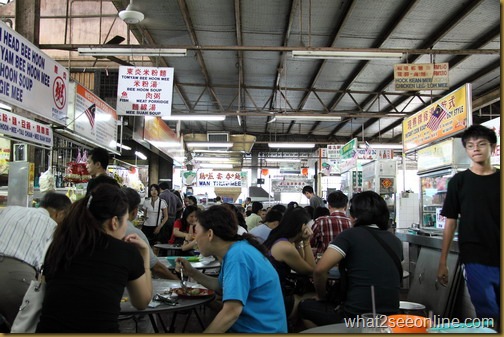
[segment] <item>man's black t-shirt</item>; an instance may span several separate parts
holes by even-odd
[[[371,285],[373,285],[377,312],[385,314],[393,314],[398,312],[399,307],[400,281],[399,272],[392,258],[373,236],[364,228],[355,227],[343,231],[331,243],[328,248],[337,249],[344,257],[348,275],[348,289],[344,306],[345,312],[355,315],[372,312]],[[370,228],[395,252],[401,261],[403,257],[401,241],[390,232],[376,228]]]
[[[500,266],[500,169],[490,175],[478,175],[469,170],[458,173],[449,181],[447,195],[440,215],[456,220],[460,216],[460,222],[458,228],[458,237],[461,261],[465,263],[475,263],[493,266]]]

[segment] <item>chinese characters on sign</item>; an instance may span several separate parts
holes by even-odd
[[[47,146],[53,146],[53,131],[49,126],[36,122],[24,117],[16,115],[10,112],[2,111],[0,114],[0,133],[10,136],[29,141],[36,144]]]
[[[394,74],[395,90],[400,91],[440,90],[445,90],[449,89],[449,80],[448,76],[449,72],[449,63],[429,63],[425,64],[394,64]]]
[[[465,84],[465,85],[436,101],[417,113],[403,120],[403,148],[406,153],[423,145],[428,144],[434,141],[443,139],[449,136],[462,131],[472,124],[472,111],[471,84]]]
[[[66,125],[67,110],[68,71],[61,65],[50,58],[22,36],[10,28],[4,23],[0,21],[0,47],[1,51],[0,58],[0,100],[47,118],[61,125]]]
[[[166,67],[161,68],[151,67],[142,67],[120,66],[119,71],[119,77],[117,97],[117,111],[118,115],[146,116],[170,116],[172,103],[174,69]]]
[[[304,186],[307,185],[313,186],[313,179],[308,179],[304,177],[298,177],[294,176],[290,177],[286,176],[280,179],[276,178],[271,179],[271,188],[272,192],[301,192]]]
[[[241,187],[242,185],[243,179],[246,179],[246,172],[228,171],[217,171],[198,171],[197,176],[197,186],[202,187]]]

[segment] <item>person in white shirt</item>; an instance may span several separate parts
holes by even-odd
[[[252,204],[252,213],[245,219],[248,231],[252,230],[255,227],[262,223],[262,219],[260,215],[259,216],[259,212],[261,212],[263,208],[263,204],[259,202],[255,201]]]
[[[251,230],[250,234],[254,235],[259,243],[264,243],[268,237],[271,231],[278,226],[282,218],[282,213],[276,210],[272,209],[267,212],[265,219],[265,223],[259,225]]]
[[[140,238],[148,244],[148,240],[144,233],[139,229],[134,226],[132,222],[137,216],[141,200],[140,196],[137,191],[131,188],[127,187],[123,187],[122,189],[125,194],[128,201],[128,220],[127,222],[128,226],[126,230],[125,236],[133,233],[137,234]],[[154,253],[151,247],[149,245],[149,261],[150,267],[153,273],[158,277],[166,279],[179,280],[179,278],[168,269],[165,265],[160,262],[158,258]]]
[[[71,205],[71,201],[66,195],[53,192],[49,192],[44,195],[39,208],[32,208],[17,206],[8,206],[0,211],[1,222],[0,231],[0,312],[11,326],[31,281],[36,279],[41,267],[46,247],[52,240],[53,233],[57,226],[63,219]]]

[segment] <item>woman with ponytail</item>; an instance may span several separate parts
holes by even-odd
[[[83,332],[89,333],[94,332],[102,333],[119,332],[118,321],[121,300],[126,286],[129,292],[129,300],[138,309],[145,309],[152,297],[152,286],[149,262],[149,253],[147,244],[135,234],[125,235],[128,213],[128,200],[120,188],[105,183],[96,188],[84,198],[73,204],[68,214],[55,231],[53,240],[46,255],[43,272],[47,285],[40,321],[36,331],[45,333],[64,332],[72,333]]]
[[[211,277],[193,269],[188,261],[182,258],[177,258],[177,269],[183,268],[184,273],[206,287],[214,290],[222,296],[223,307],[204,332],[219,333],[229,332],[240,333],[287,333],[287,322],[282,293],[278,275],[266,256],[266,250],[253,236],[247,233],[238,236],[238,222],[235,213],[223,206],[216,205],[198,214],[198,222],[196,226],[196,238],[200,252],[205,256],[213,255],[221,262],[221,270],[218,278]]]

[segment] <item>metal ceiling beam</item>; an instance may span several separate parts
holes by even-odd
[[[194,46],[198,46],[199,44],[194,28],[185,0],[178,0],[178,4],[184,21],[192,42]],[[212,86],[208,72],[202,55],[201,50],[197,50],[196,55],[199,66],[200,64],[201,71],[205,79],[205,82],[214,101],[217,105],[220,110],[223,110],[223,107],[214,90]],[[140,47],[145,47],[144,45]]]
[[[262,51],[281,52],[304,51],[323,51],[346,52],[383,53],[402,53],[410,55],[500,55],[500,49],[439,49],[419,48],[415,49],[403,48],[345,48],[323,47],[306,47],[284,46],[230,46],[214,45],[210,46],[194,45],[162,45],[158,44],[148,45],[111,45],[107,47],[114,48],[134,49],[139,48],[168,49],[183,49],[199,51]],[[80,48],[102,48],[104,45],[94,44],[41,44],[39,48],[49,50],[53,49],[71,51],[76,51]]]
[[[238,111],[240,110],[243,104],[242,99],[244,100],[244,96],[241,91],[243,90],[244,85],[245,81],[244,78],[243,51],[237,51],[238,67],[238,79],[239,83],[238,90]],[[241,7],[240,0],[235,0],[234,3],[235,28],[237,45],[240,46],[243,44],[242,38],[241,19]],[[246,133],[246,118],[243,118],[241,122],[241,126],[243,133]]]
[[[376,47],[380,47],[386,41],[401,22],[404,17],[417,5],[417,1],[408,1],[405,5],[397,11],[398,15],[393,15],[390,17],[394,18],[389,22],[387,26],[380,35],[373,45]],[[346,93],[345,91],[349,90],[351,86],[358,77],[364,70],[369,62],[370,61],[361,61],[357,66],[352,73],[345,82],[342,87],[344,91],[340,94],[336,95],[329,105],[330,106],[330,110],[334,110],[340,102]],[[331,133],[331,135],[334,134],[346,125],[348,121],[343,121],[338,125],[336,126]],[[361,106],[366,106],[366,104],[361,104]],[[367,98],[371,99],[372,95]],[[377,100],[379,98],[376,96]]]
[[[417,1],[408,1],[394,14],[396,15],[391,15],[391,18],[388,24],[378,37],[374,42],[372,46],[375,48],[381,47],[394,31],[401,22],[411,11],[417,4]],[[352,85],[358,77],[364,70],[370,61],[361,61],[356,67],[352,73],[345,82],[342,87],[343,90],[348,90]],[[344,96],[344,93],[336,96],[329,105],[330,110],[334,110]],[[361,105],[365,107],[365,104]]]
[[[143,41],[144,37],[150,46],[156,44],[153,38],[151,34],[145,29],[141,28],[137,25],[133,26],[129,26],[130,30],[138,41]],[[177,79],[177,75],[174,75],[174,90],[178,93],[181,100],[183,104],[187,107],[189,111],[192,111],[193,109],[189,103],[189,99],[188,99],[183,91],[182,91]],[[123,2],[124,1],[118,0],[112,0],[112,3],[116,8],[119,11],[126,9],[126,7]],[[169,67],[168,63],[166,62],[165,58],[157,58],[157,60],[160,64],[160,66],[165,67]]]
[[[332,35],[333,36],[331,46],[333,46],[337,43],[341,29],[347,20],[349,20],[350,14],[355,6],[355,1],[351,0],[343,3],[343,8],[341,9],[341,13],[338,18],[339,23],[337,23]],[[302,110],[304,107],[310,95],[315,88],[315,85],[319,78],[323,74],[323,70],[328,60],[320,60],[318,69],[316,71],[310,82],[309,89],[302,98],[298,106],[298,110]],[[337,12],[340,13],[340,11]]]
[[[474,0],[476,1],[471,1],[467,4],[465,3],[461,5],[460,10],[454,13],[445,23],[441,28],[436,31],[428,38],[421,44],[420,48],[427,48],[432,47],[438,42],[449,32],[453,29],[482,2],[484,0]],[[378,85],[376,91],[380,91],[385,89],[393,80],[393,71],[391,75],[390,75]],[[412,55],[408,57],[407,63],[414,63],[421,55]],[[361,106],[366,106],[371,100],[373,96],[369,96],[362,102]],[[344,126],[344,122],[337,126],[341,128]],[[397,101],[404,101],[404,98],[401,98]],[[336,127],[333,131],[338,131]]]
[[[300,3],[300,0],[292,0],[291,3],[289,18],[285,31],[282,47],[287,47],[288,45],[292,27],[294,20],[295,14]],[[284,65],[285,55],[282,53],[280,56],[280,60],[278,65],[274,83],[272,89],[271,87],[273,97],[270,102],[270,108],[271,110],[275,108],[274,103],[274,98],[276,94],[277,90],[279,90],[280,86],[281,77],[284,69]],[[268,116],[265,125],[265,129],[264,133],[268,133],[268,130],[270,123],[271,116]]]
[[[490,42],[495,38],[500,36],[500,26],[496,26],[486,33],[485,33],[483,38],[479,39],[469,47],[479,48],[484,46]],[[468,58],[470,56],[456,56],[448,61],[450,70],[454,68]],[[397,98],[393,104],[390,101],[390,106],[382,110],[385,112],[389,112],[394,105],[397,106],[402,103],[408,98],[405,97]],[[469,78],[472,80],[464,80],[455,85],[450,86],[456,88],[466,83],[472,82],[473,80],[478,78],[473,75]],[[441,97],[451,91],[446,89],[441,96]],[[490,64],[490,68],[492,67]],[[475,73],[478,74],[479,72]],[[486,72],[483,73],[486,74]]]
[[[457,83],[453,87],[457,88],[465,84],[465,83],[469,83],[480,77],[481,77],[491,72],[500,67],[500,59],[491,64],[469,77]],[[381,133],[384,133],[402,124],[402,119],[397,120],[399,121],[394,122],[382,130]],[[489,97],[494,97],[499,94],[499,101],[500,99],[500,88],[496,88],[490,92]],[[472,102],[479,102],[480,99],[484,100],[483,96]],[[416,113],[422,109],[420,109],[410,114],[413,115]],[[377,137],[378,133],[374,135],[373,134],[372,138]]]

